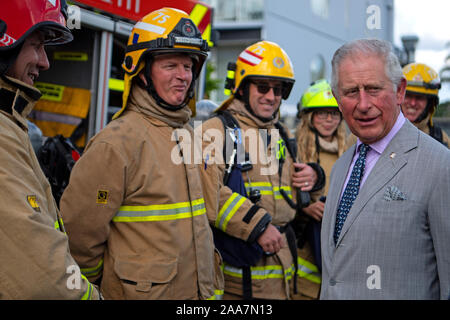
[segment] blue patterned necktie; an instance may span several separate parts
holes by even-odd
[[[347,216],[359,192],[360,183],[364,172],[366,157],[367,153],[370,148],[371,147],[365,144],[360,144],[360,152],[358,157],[353,168],[351,175],[348,182],[346,186],[338,208],[336,219],[334,235],[334,240],[335,244],[336,244]]]

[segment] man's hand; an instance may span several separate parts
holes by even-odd
[[[266,229],[259,237],[257,240],[258,243],[262,248],[264,252],[275,254],[276,253],[284,246],[284,240],[281,234],[277,228],[271,224],[269,224]]]
[[[292,178],[292,185],[297,188],[298,188],[302,191],[310,191],[313,187],[317,181],[317,175],[314,169],[310,166],[306,164],[302,163],[293,163],[295,169]]]
[[[306,213],[307,215],[320,222],[321,221],[323,217],[324,207],[325,204],[321,201],[317,201],[309,205],[308,207],[302,208],[302,211]]]

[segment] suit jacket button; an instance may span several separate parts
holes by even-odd
[[[330,279],[329,284],[331,286],[335,286],[337,282],[333,279]]]

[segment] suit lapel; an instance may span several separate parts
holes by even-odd
[[[345,222],[337,244],[340,242],[353,223],[362,211],[369,200],[373,198],[398,172],[401,168],[405,166],[408,160],[408,152],[417,146],[418,142],[418,131],[407,119],[405,123],[393,138],[379,158],[366,180],[359,193],[353,205]],[[337,212],[337,205],[334,211]]]
[[[355,152],[356,144],[348,149],[342,156],[338,161],[336,165],[335,172],[332,180],[330,185],[329,194],[336,194],[336,197],[327,197],[326,205],[331,208],[327,211],[331,213],[329,216],[330,221],[329,226],[330,229],[328,233],[328,243],[333,249],[335,246],[333,237],[337,211],[340,199],[341,193],[344,187],[345,180]]]

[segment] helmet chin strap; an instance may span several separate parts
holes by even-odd
[[[155,88],[154,87],[153,82],[150,76],[149,77],[151,63],[146,63],[144,76],[146,80],[147,84],[146,86],[141,80],[141,83],[147,91],[155,100],[158,105],[162,107],[171,111],[177,111],[183,109],[187,105],[194,95],[194,89],[193,89],[195,81],[192,81],[185,98],[183,102],[179,105],[173,105],[167,102],[159,96]]]
[[[422,112],[414,121],[414,123],[418,123],[425,119],[428,115],[430,112],[431,114],[431,110],[433,107],[432,103],[433,105],[432,99],[428,98],[427,100],[427,104],[425,108]]]

